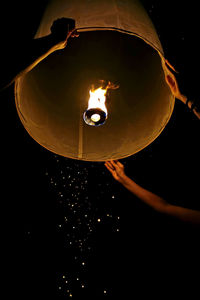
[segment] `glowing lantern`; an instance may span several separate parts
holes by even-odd
[[[41,145],[51,151],[60,155],[76,159],[92,161],[102,161],[127,157],[141,150],[153,141],[162,131],[170,118],[174,104],[174,98],[166,84],[164,75],[165,61],[162,47],[153,25],[140,3],[136,0],[118,0],[114,1],[102,0],[52,0],[47,8],[36,36],[41,37],[49,34],[51,26],[54,20],[64,17],[76,19],[76,28],[80,34],[79,38],[69,41],[67,47],[50,55],[29,73],[17,80],[15,88],[16,96],[16,105],[19,116],[24,126],[31,136]],[[118,88],[112,90],[111,86],[102,86],[100,82],[119,83]]]

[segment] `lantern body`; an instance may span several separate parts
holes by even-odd
[[[31,71],[16,81],[15,89],[16,95],[16,105],[19,116],[24,126],[31,136],[42,146],[55,153],[70,158],[92,161],[102,161],[127,157],[141,150],[153,141],[162,131],[170,118],[174,104],[174,98],[166,84],[163,69],[163,51],[157,35],[150,20],[138,1],[103,1],[53,0],[47,9],[37,33],[36,37],[41,37],[49,34],[53,21],[62,17],[75,18],[80,37],[69,41],[67,47],[50,55]],[[108,80],[119,83],[119,89],[111,91],[106,103],[108,114],[106,122],[101,126],[88,126],[83,119],[83,115],[87,107],[91,85],[96,83],[100,80]]]

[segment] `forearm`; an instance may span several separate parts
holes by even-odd
[[[24,71],[23,69],[22,72],[27,72],[31,70],[34,67],[41,61],[49,55],[57,50],[63,49],[67,42],[59,41],[59,42],[55,40],[55,39],[51,34],[42,38],[32,40],[32,44],[29,46],[30,52],[29,51],[30,54],[28,58],[27,56],[27,65]],[[31,50],[30,48],[31,46]],[[29,64],[30,62],[30,66]]]
[[[192,224],[200,225],[200,211],[198,211],[186,208],[181,207],[168,204],[163,212],[170,215],[175,217],[185,222],[194,223]]]
[[[199,120],[200,118],[200,109],[197,108],[197,106],[194,106],[193,109],[192,107],[193,105],[193,101],[189,100],[187,101],[186,99],[186,102],[190,110],[192,108],[193,114],[194,113]]]
[[[168,61],[165,61],[164,67],[165,77],[166,81],[170,88],[172,93],[175,97],[177,99],[178,99],[188,106],[189,110],[190,108],[199,120],[200,118],[200,102],[196,107],[193,102],[180,92],[178,83],[175,76],[174,75],[169,69],[169,66],[172,70],[173,68],[169,63]]]
[[[200,119],[200,111],[196,111],[194,108],[194,114],[198,117],[196,118]]]
[[[199,120],[200,118],[200,110],[196,105],[195,106],[193,101],[189,99],[185,96],[181,94],[180,94],[178,98],[177,99],[181,100],[191,111],[192,109],[192,111],[196,116]]]
[[[164,199],[149,191],[143,188],[136,183],[131,179],[125,175],[122,182],[121,182],[123,186],[127,189],[137,197],[144,202],[155,209],[160,211],[167,203]]]
[[[124,177],[121,183],[122,183],[125,188],[126,188],[141,200],[150,206],[158,212],[170,215],[180,220],[198,225],[200,225],[200,211],[196,211],[191,209],[181,207],[169,204],[162,198],[147,190],[143,188],[137,184],[127,176],[124,176]]]
[[[30,71],[38,64],[49,55],[55,51],[63,48],[63,42],[58,43],[55,40],[52,36],[53,35],[49,35],[42,38],[36,39],[34,39],[21,48],[20,52],[17,53],[19,54],[14,54],[13,57],[14,61],[12,67],[13,68],[9,70],[9,78],[4,78],[4,87],[7,87],[24,74]]]

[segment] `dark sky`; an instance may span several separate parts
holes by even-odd
[[[123,299],[138,299],[152,295],[162,299],[164,295],[172,296],[189,293],[190,299],[194,299],[193,292],[198,297],[199,265],[198,230],[189,225],[159,214],[142,203],[114,180],[105,168],[103,163],[81,162],[57,156],[38,145],[27,133],[20,122],[16,112],[14,101],[14,85],[1,92],[1,160],[2,245],[3,249],[2,262],[6,262],[3,272],[7,299],[17,295],[24,296],[29,299],[33,296],[47,300],[50,295],[54,295],[53,299],[116,299],[117,294]],[[127,174],[139,184],[161,196],[170,203],[199,210],[200,206],[199,187],[199,120],[180,102],[176,100],[174,111],[170,121],[160,136],[149,146],[135,155],[123,160]],[[178,78],[182,91],[192,98],[199,98],[199,38],[198,9],[196,1],[147,1],[142,1],[152,19],[157,30],[167,59],[172,63],[179,73]],[[20,1],[14,4],[5,4],[1,11],[1,77],[13,67],[13,55],[34,36],[46,1],[28,1],[25,5]],[[139,291],[141,297],[135,297]]]

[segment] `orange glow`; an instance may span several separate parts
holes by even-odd
[[[100,88],[94,90],[90,90],[89,92],[90,96],[88,103],[88,109],[94,108],[98,108],[102,110],[107,114],[107,109],[105,105],[107,89],[108,88],[104,89]]]

